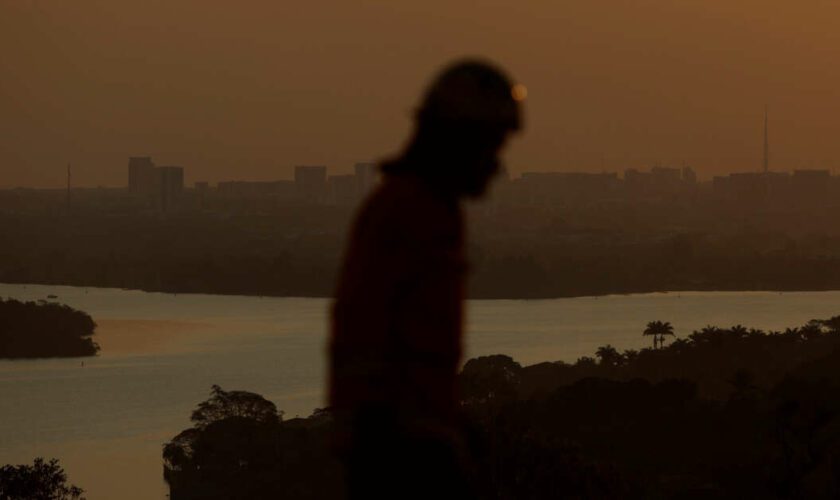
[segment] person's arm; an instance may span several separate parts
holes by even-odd
[[[389,397],[387,384],[389,335],[398,283],[405,272],[400,231],[395,224],[396,213],[381,198],[375,198],[365,207],[355,224],[347,250],[332,311],[330,405],[340,408],[383,402]]]

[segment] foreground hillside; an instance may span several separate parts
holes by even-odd
[[[763,332],[738,326],[726,329],[710,327],[667,343],[667,328],[656,330],[657,321],[648,326],[658,348],[619,352],[607,345],[573,364],[550,362],[524,367],[502,354],[470,360],[461,372],[463,412],[472,458],[471,474],[481,499],[630,498],[837,498],[840,494],[840,320],[839,316],[779,332]],[[341,472],[327,449],[332,421],[328,410],[318,410],[310,418],[285,420],[272,403],[255,394],[216,388],[192,415],[193,425],[164,446],[164,471],[174,499],[213,498],[342,498]]]

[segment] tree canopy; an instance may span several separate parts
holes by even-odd
[[[244,418],[262,423],[275,423],[282,418],[282,412],[278,412],[276,405],[257,394],[245,391],[224,391],[219,385],[213,385],[211,389],[211,397],[198,405],[191,415],[191,420],[197,428],[204,428],[212,423],[235,417]]]
[[[0,468],[0,499],[7,500],[84,500],[82,488],[67,483],[67,476],[57,459],[52,459],[46,463],[43,458],[35,458],[33,465],[6,465]]]
[[[74,357],[95,355],[99,350],[99,345],[90,338],[95,332],[96,324],[88,314],[65,305],[43,301],[35,302],[23,302],[12,299],[0,300],[0,358]]]
[[[309,418],[284,421],[274,404],[257,394],[244,391],[224,391],[221,387],[213,385],[210,398],[198,405],[192,416],[193,427],[184,430],[163,446],[164,477],[170,486],[172,498],[212,500],[282,498],[319,499],[340,498],[340,471],[332,461],[328,446],[330,417],[329,410],[318,410]]]

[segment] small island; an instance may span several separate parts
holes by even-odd
[[[79,357],[96,355],[100,348],[91,338],[97,326],[89,314],[64,305],[44,301],[28,302],[0,298],[0,358],[10,359],[58,357]]]

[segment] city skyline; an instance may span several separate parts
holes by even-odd
[[[411,112],[428,75],[454,57],[490,55],[529,88],[525,119],[526,133],[512,141],[508,162],[512,170],[608,170],[688,163],[705,179],[724,171],[759,171],[762,163],[762,116],[766,103],[771,113],[772,166],[835,168],[840,160],[835,138],[840,132],[834,109],[840,106],[840,73],[831,57],[840,45],[832,23],[840,9],[833,4],[805,5],[778,3],[769,9],[753,0],[728,2],[639,3],[538,5],[490,1],[477,13],[470,6],[432,1],[396,6],[370,2],[349,4],[333,1],[322,7],[263,4],[233,11],[221,3],[92,2],[79,5],[0,3],[0,59],[7,78],[0,82],[0,186],[61,187],[65,180],[60,168],[71,162],[77,185],[117,186],[122,180],[121,164],[126,154],[146,154],[193,169],[188,182],[225,180],[235,171],[242,178],[258,180],[289,177],[294,164],[313,163],[349,167],[360,158],[378,160],[397,153],[411,124]]]
[[[793,174],[799,171],[819,171],[834,176],[836,170],[834,161],[830,165],[809,163],[783,166],[775,169],[771,168],[769,132],[769,113],[765,104],[763,119],[763,147],[758,170],[748,169],[719,170],[706,177],[697,176],[697,167],[686,162],[666,164],[658,161],[641,166],[618,165],[614,168],[608,169],[602,154],[600,169],[574,168],[537,169],[513,168],[506,164],[505,170],[507,178],[519,178],[535,173],[567,173],[571,174],[584,173],[622,173],[626,176],[627,172],[649,169],[667,169],[676,170],[688,168],[692,170],[696,182],[716,182],[718,178],[733,175],[758,173],[767,175],[773,173]],[[293,182],[296,178],[298,169],[306,166],[297,164],[292,166],[283,165],[280,170],[288,170],[283,175],[272,177],[270,172],[264,172],[260,178],[230,177],[219,177],[213,180],[195,177],[189,178],[185,177],[185,169],[179,166],[162,168],[177,168],[181,170],[182,183],[184,187],[201,185],[205,187],[215,185],[249,183]],[[329,169],[329,178],[347,177],[358,173],[359,165],[375,166],[379,162],[370,160],[355,160],[349,169],[341,165],[336,171],[334,166],[318,165],[318,168]],[[67,181],[66,188],[70,191],[70,172],[72,164],[67,163]],[[152,156],[130,156],[129,161],[139,159],[149,161]],[[54,188],[59,186],[14,186],[28,188]],[[83,185],[78,187],[88,188],[93,187],[121,187],[120,185],[102,186]],[[0,185],[0,189],[8,189],[13,186]],[[698,171],[703,171],[702,166]]]
[[[618,165],[611,168],[605,165],[593,169],[571,167],[560,169],[507,169],[507,178],[518,179],[534,174],[614,174],[625,180],[627,172],[643,172],[660,169],[665,170],[678,170],[689,168],[696,176],[696,182],[712,184],[718,177],[746,174],[786,174],[791,175],[799,171],[816,171],[825,172],[833,178],[839,172],[832,166],[820,164],[774,165],[768,162],[768,169],[764,167],[765,162],[753,169],[720,170],[703,175],[704,168],[686,162],[676,163],[667,163],[657,162],[638,166]],[[214,179],[207,179],[194,173],[196,169],[192,166],[176,165],[170,162],[161,168],[176,168],[182,170],[183,184],[184,188],[192,188],[200,185],[204,187],[214,187],[239,183],[246,184],[254,184],[284,182],[295,182],[295,170],[303,167],[316,166],[314,162],[291,165],[286,165],[281,169],[262,173],[259,177],[249,177],[245,175],[221,175]],[[55,189],[128,188],[125,175],[125,156],[117,167],[120,178],[108,185],[85,183],[83,178],[80,183],[76,177],[77,165],[68,162],[56,168],[56,178],[62,181],[48,186],[6,185],[0,184],[0,189]],[[318,164],[318,167],[326,169],[325,179],[353,176],[360,165],[370,165],[374,168],[378,168],[378,163],[367,160],[357,160],[345,165]],[[150,159],[153,155],[129,156],[129,159],[138,158]],[[69,174],[72,168],[73,174],[73,185],[69,185]]]

